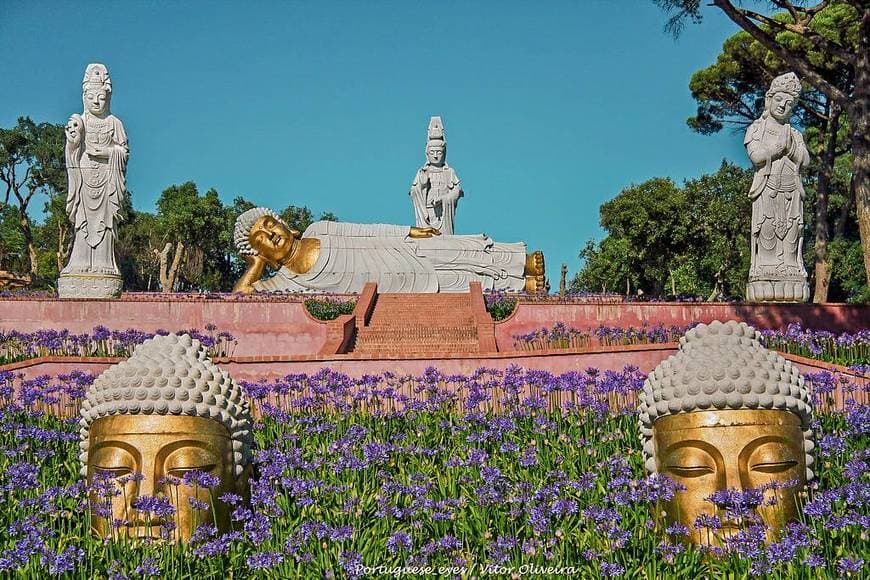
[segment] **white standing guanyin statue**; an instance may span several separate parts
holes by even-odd
[[[277,214],[266,208],[254,208],[243,213],[237,218],[234,231],[235,244],[249,267],[234,287],[235,292],[302,292],[359,293],[367,282],[376,282],[380,293],[467,292],[471,281],[479,281],[483,289],[539,292],[545,284],[543,255],[538,251],[527,256],[525,243],[499,243],[482,234],[462,236],[441,235],[436,228],[380,224],[363,224],[323,221],[314,222],[302,234],[288,227]],[[267,266],[276,271],[272,277],[263,277]]]
[[[749,126],[744,142],[749,156],[756,170],[749,195],[752,201],[751,260],[746,300],[756,302],[805,302],[810,298],[806,270],[803,263],[804,191],[801,179],[801,169],[809,163],[809,155],[800,132],[788,123],[801,91],[800,79],[793,73],[787,73],[774,79],[765,97],[765,112]]]
[[[430,227],[437,229],[444,235],[454,235],[455,215],[458,199],[464,195],[459,179],[453,168],[447,165],[446,160],[447,149],[443,125],[440,117],[435,116],[430,119],[426,149],[426,163],[416,174],[410,192],[415,214],[416,226],[421,228]]]
[[[129,151],[126,133],[122,122],[110,113],[112,83],[107,68],[102,64],[88,64],[82,84],[84,110],[81,115],[72,114],[66,127],[65,159],[68,176],[67,212],[74,225],[74,241],[68,265],[62,271],[57,285],[60,298],[105,298],[119,296],[122,288],[122,278],[115,259],[114,245],[119,215],[126,193],[126,169]]]

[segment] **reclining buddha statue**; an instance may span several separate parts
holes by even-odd
[[[485,290],[521,291],[538,292],[544,288],[544,260],[541,251],[527,255],[525,243],[498,243],[484,235],[442,235],[436,228],[377,224],[360,224],[326,221],[314,222],[301,234],[287,226],[278,215],[266,208],[254,208],[243,213],[237,218],[234,230],[234,241],[248,268],[233,288],[235,292],[310,292],[359,293],[367,282],[376,282],[381,293],[413,293],[466,292],[471,281],[479,281]],[[267,265],[276,271],[273,276],[264,278]]]

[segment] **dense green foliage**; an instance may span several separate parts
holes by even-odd
[[[495,292],[489,291],[484,293],[485,304],[487,310],[494,321],[501,321],[507,319],[514,311],[518,302],[516,294],[508,294],[504,292]]]
[[[0,268],[4,270],[4,260],[12,266],[5,269],[36,275],[40,273],[40,259],[38,245],[39,232],[35,231],[32,215],[34,200],[48,198],[50,202],[59,199],[65,204],[66,180],[63,146],[65,139],[63,126],[46,123],[37,124],[27,117],[19,117],[15,126],[8,129],[0,128],[0,182],[5,193],[0,201]]]
[[[328,298],[322,299],[311,298],[304,301],[304,305],[311,316],[318,320],[327,321],[337,319],[340,315],[352,314],[356,305],[356,300],[341,300]]]
[[[627,188],[600,208],[601,224],[608,233],[600,243],[589,241],[580,254],[585,263],[572,282],[571,291],[614,291],[632,293],[638,290],[648,294],[687,294],[714,297],[740,295],[747,276],[749,261],[748,222],[751,204],[746,194],[752,173],[724,162],[718,172],[688,181],[681,187],[667,178],[655,178]]]
[[[130,193],[124,201],[116,248],[118,263],[124,277],[126,291],[161,291],[160,254],[168,245],[167,268],[171,264],[176,252],[181,251],[178,270],[171,291],[229,291],[244,269],[233,245],[233,228],[236,215],[256,205],[242,197],[236,197],[231,204],[225,203],[215,188],[201,194],[193,181],[165,188],[157,201],[155,213],[133,209]],[[72,243],[72,225],[66,213],[67,178],[63,159],[64,131],[62,125],[39,124],[22,117],[14,128],[0,130],[0,180],[9,187],[5,198],[0,198],[0,270],[34,274],[34,288],[51,288],[66,263]],[[279,212],[291,227],[301,232],[316,219],[310,208],[290,205]],[[325,211],[319,219],[338,220],[334,214]],[[43,201],[42,214],[34,207],[36,199]]]
[[[693,93],[699,101],[698,115],[689,121],[691,126],[704,132],[716,131],[735,117],[744,118],[758,108],[759,89],[772,78],[772,72],[793,71],[812,89],[802,103],[804,127],[818,129],[817,144],[823,144],[824,155],[819,155],[816,242],[817,291],[825,297],[828,272],[828,222],[827,191],[838,156],[843,156],[850,147],[851,186],[847,191],[847,199],[854,201],[861,243],[865,284],[870,286],[870,136],[870,25],[870,5],[864,0],[781,0],[746,3],[729,0],[716,0],[712,5],[748,34],[732,38],[715,65],[696,74],[692,81]],[[704,13],[700,0],[652,0],[670,15],[666,28],[678,36],[686,22],[700,22]],[[808,143],[817,155],[820,148],[812,147],[813,131],[808,131]],[[834,237],[844,237],[835,222]],[[859,298],[870,293],[866,288],[856,292]],[[841,217],[836,220],[842,225],[845,220]]]

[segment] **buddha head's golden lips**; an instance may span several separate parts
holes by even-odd
[[[81,470],[89,485],[93,528],[100,536],[110,538],[157,538],[187,541],[199,525],[206,524],[223,531],[229,528],[231,504],[217,499],[224,494],[235,494],[236,502],[244,501],[247,495],[247,480],[250,472],[252,437],[250,412],[238,386],[208,359],[203,346],[189,336],[157,336],[137,347],[132,357],[104,372],[87,391],[81,414]]]
[[[779,355],[760,346],[757,331],[743,323],[718,321],[691,329],[681,341],[680,352],[659,365],[645,381],[639,413],[646,469],[667,476],[685,488],[664,506],[668,521],[688,527],[688,537],[696,543],[723,545],[727,538],[748,527],[765,525],[767,540],[772,540],[789,520],[797,518],[799,493],[813,474],[810,395],[797,369]]]

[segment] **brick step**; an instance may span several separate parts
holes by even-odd
[[[357,327],[352,352],[384,356],[422,355],[431,356],[447,355],[457,353],[479,353],[481,348],[476,313],[476,302],[469,293],[444,294],[379,294],[375,293],[368,324]]]
[[[470,301],[470,296],[466,293],[440,293],[436,294],[428,293],[378,293],[377,299],[384,302],[397,301],[431,302],[438,301],[448,302],[449,301]]]
[[[476,328],[432,328],[426,329],[412,328],[380,329],[360,328],[357,335],[357,345],[366,342],[400,343],[439,342],[476,341],[478,337]]]
[[[360,348],[353,350],[355,354],[370,356],[372,358],[399,358],[399,359],[420,357],[431,358],[436,358],[447,357],[458,354],[477,354],[481,351],[476,347],[463,347],[465,346],[451,349],[437,349],[409,350],[405,349],[397,350],[375,349]]]
[[[367,326],[374,326],[381,323],[392,326],[401,325],[410,326],[429,323],[435,324],[468,325],[472,324],[475,320],[474,313],[452,310],[429,312],[388,312],[380,311],[373,313]]]
[[[457,311],[462,311],[473,312],[470,306],[462,305],[445,304],[425,305],[383,305],[377,304],[373,313],[386,312],[424,312]]]
[[[432,344],[419,343],[413,347],[406,344],[394,344],[358,342],[354,347],[353,352],[358,352],[371,353],[375,352],[398,355],[421,354],[428,354],[432,353],[443,354],[448,354],[460,352],[480,352],[480,346],[477,341],[466,341],[459,342]]]
[[[445,318],[416,316],[399,316],[387,318],[372,318],[366,328],[396,328],[424,326],[437,327],[461,327],[474,326],[475,319],[469,316]]]

